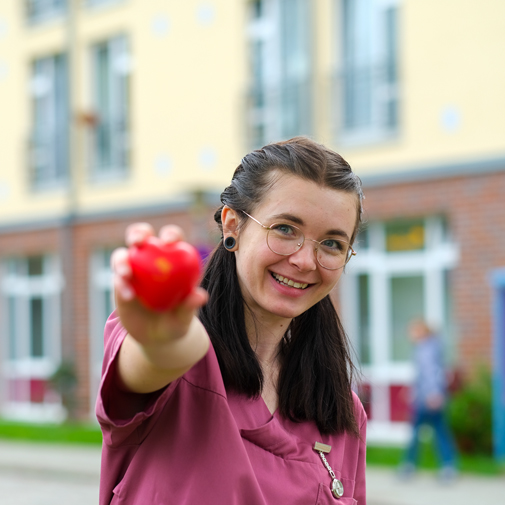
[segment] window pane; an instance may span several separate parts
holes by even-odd
[[[39,276],[43,275],[44,271],[43,264],[44,264],[44,260],[43,256],[31,256],[33,257],[29,257],[27,261],[28,265],[28,275],[31,276]]]
[[[341,80],[343,107],[343,125],[346,130],[354,132],[368,132],[374,134],[391,131],[396,127],[398,114],[397,69],[397,7],[386,6],[375,0],[343,0],[343,23],[341,28],[343,51],[343,66]]]
[[[96,168],[100,170],[110,166],[111,162],[111,143],[109,127],[110,119],[109,115],[110,103],[110,98],[109,94],[110,86],[110,57],[108,45],[102,45],[97,47],[96,52],[96,87],[97,93],[96,97],[97,101],[96,107],[100,115],[100,121],[97,127],[96,149],[95,153],[97,165]]]
[[[68,171],[68,126],[67,121],[68,101],[67,61],[65,56],[61,54],[36,60],[33,65],[32,88],[33,102],[32,106],[33,112],[31,138],[31,175],[35,184],[46,184],[57,181],[61,181]]]
[[[397,125],[398,119],[398,110],[397,91],[396,87],[397,79],[397,8],[391,7],[385,11],[384,15],[385,19],[385,31],[386,60],[385,64],[386,86],[388,86],[388,91],[385,95],[385,105],[384,120],[386,127],[393,128]]]
[[[252,14],[253,18],[260,18],[263,16],[264,6],[264,0],[252,0],[251,6]]]
[[[54,15],[59,15],[65,10],[68,0],[28,0],[27,3],[28,17],[33,21],[50,17]]]
[[[94,73],[95,107],[99,115],[99,121],[94,131],[94,171],[102,174],[109,173],[117,174],[127,169],[129,148],[129,75],[130,69],[127,41],[125,37],[117,37],[94,47]]]
[[[391,304],[392,308],[391,319],[392,341],[392,359],[395,361],[406,361],[411,359],[411,346],[408,335],[408,327],[411,321],[416,318],[423,318],[424,314],[424,277],[420,276],[396,277],[391,277]]]
[[[43,344],[43,302],[42,298],[32,298],[30,302],[31,316],[31,357],[43,357],[44,353]]]
[[[7,301],[8,333],[8,340],[9,344],[8,355],[10,360],[13,360],[17,358],[17,339],[19,338],[17,325],[16,310],[16,299],[13,297],[8,297]]]
[[[61,179],[68,173],[68,156],[68,104],[69,96],[68,92],[67,59],[66,55],[57,55],[54,59],[54,108],[55,124],[53,136],[54,167],[53,174],[56,179]]]
[[[361,364],[370,364],[371,360],[370,353],[370,311],[369,288],[369,275],[364,274],[358,276],[359,302],[359,353]]]
[[[388,252],[411,251],[424,249],[425,245],[425,225],[423,220],[415,220],[411,221],[401,221],[386,223],[385,229],[386,231],[386,249]]]
[[[114,308],[111,289],[105,289],[103,292],[103,297],[104,317],[103,324],[104,326],[107,320],[107,319],[113,311],[115,307]]]
[[[372,47],[371,32],[372,9],[370,0],[345,0],[343,4],[343,27],[344,73],[343,77],[344,101],[344,125],[346,129],[366,128],[372,126],[372,76],[371,51]]]
[[[255,40],[252,45],[252,68],[253,90],[253,96],[252,98],[253,106],[258,107],[262,107],[264,104],[264,76],[263,72],[264,64],[263,54],[264,50],[264,42],[261,40]]]
[[[281,0],[280,24],[281,30],[281,61],[282,79],[279,94],[281,109],[281,136],[288,137],[309,133],[309,122],[310,118],[309,105],[309,39],[310,11],[306,0]]]

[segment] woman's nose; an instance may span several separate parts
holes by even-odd
[[[311,241],[305,240],[305,241],[299,250],[289,256],[289,262],[300,270],[303,271],[309,271],[317,269],[316,251],[316,247]]]

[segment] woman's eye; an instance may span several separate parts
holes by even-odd
[[[333,251],[341,251],[344,249],[344,245],[341,241],[333,239],[328,239],[326,240],[325,240],[321,243],[324,247],[329,249]]]
[[[280,234],[288,236],[296,235],[296,231],[292,226],[285,224],[275,224],[277,225],[273,225],[272,230]]]

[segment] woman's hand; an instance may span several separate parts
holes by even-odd
[[[132,337],[142,344],[162,343],[185,336],[195,310],[207,302],[207,292],[196,286],[182,304],[170,311],[156,312],[145,308],[136,297],[130,282],[132,273],[128,257],[128,249],[121,248],[114,251],[111,260],[114,277],[114,282],[117,310],[123,325]],[[126,231],[125,241],[128,247],[140,244],[149,237],[154,235],[154,231],[148,223],[137,223],[129,226]],[[167,243],[184,240],[182,230],[174,225],[169,225],[162,228],[159,235],[160,239]]]
[[[196,317],[195,313],[197,309],[206,303],[208,297],[206,291],[196,286],[180,305],[168,311],[159,312],[148,309],[138,301],[130,282],[132,273],[128,257],[128,249],[121,248],[114,251],[111,260],[111,264],[114,275],[114,285],[117,311],[122,323],[128,334],[122,346],[119,357],[119,374],[122,382],[129,390],[137,392],[147,392],[159,389],[184,373],[204,355],[208,348],[208,337],[203,327]],[[141,243],[154,234],[153,228],[148,223],[137,223],[129,226],[126,231],[125,241],[128,247]],[[162,241],[169,243],[183,239],[182,229],[173,225],[167,225],[160,230],[159,237]]]

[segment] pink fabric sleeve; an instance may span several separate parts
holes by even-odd
[[[165,388],[150,394],[140,394],[126,392],[118,387],[116,377],[117,354],[128,332],[122,327],[117,313],[113,311],[106,324],[104,334],[104,356],[102,368],[102,378],[96,405],[96,415],[102,429],[104,443],[110,446],[117,446],[122,444],[137,445],[144,439],[149,427],[169,398],[178,383],[178,379]],[[138,406],[138,410],[131,418],[122,418],[119,412],[124,411],[124,407],[131,408],[132,405]],[[142,425],[142,429],[138,428]]]

